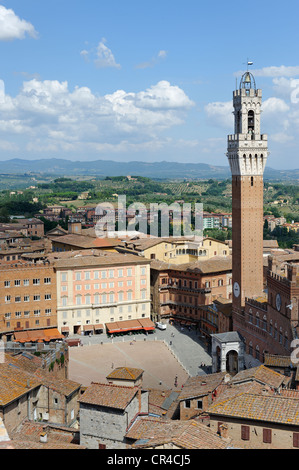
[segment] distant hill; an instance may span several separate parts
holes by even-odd
[[[196,179],[200,178],[207,179],[211,178],[220,179],[226,179],[231,177],[229,166],[218,166],[201,163],[181,163],[164,161],[151,163],[138,161],[121,162],[105,160],[87,161],[74,161],[52,158],[54,159],[24,160],[26,159],[13,159],[0,162],[0,170],[2,175],[7,174],[44,174],[62,176],[95,176],[102,177],[111,176],[134,175],[163,179],[175,179],[192,178]],[[294,180],[299,179],[299,170],[276,170],[266,166],[264,178],[274,180]]]

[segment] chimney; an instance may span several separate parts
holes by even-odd
[[[289,281],[294,282],[296,281],[297,270],[297,266],[294,264],[287,263],[287,277]]]
[[[228,439],[228,426],[226,424],[222,423],[219,427],[220,436],[225,439]]]
[[[40,435],[40,442],[43,443],[47,443],[47,432],[42,432]]]

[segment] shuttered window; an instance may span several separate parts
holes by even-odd
[[[299,433],[294,432],[293,435],[293,447],[294,447],[298,448],[299,446]]]
[[[241,439],[244,440],[249,440],[249,436],[250,428],[249,426],[242,425],[241,428]]]
[[[273,430],[264,428],[263,431],[263,443],[271,443],[272,441],[272,431]]]

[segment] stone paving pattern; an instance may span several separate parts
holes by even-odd
[[[202,340],[196,331],[167,324],[167,330],[157,330],[153,333],[125,335],[121,337],[108,338],[105,333],[91,336],[77,336],[84,346],[70,347],[69,379],[78,382],[87,387],[91,382],[106,382],[106,376],[116,367],[124,366],[140,368],[144,370],[143,383],[145,388],[157,388],[164,389],[169,388],[180,389],[189,376],[202,375],[210,372],[211,358]],[[175,387],[175,379],[177,375],[177,387]]]

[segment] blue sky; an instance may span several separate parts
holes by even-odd
[[[52,0],[48,2],[37,0],[1,0],[0,5],[0,71],[0,160],[15,158],[64,158],[74,160],[161,161],[200,162],[226,166],[226,136],[233,132],[232,107],[232,92],[246,67],[247,58],[253,62],[252,70],[258,87],[263,89],[262,131],[269,136],[269,168],[299,168],[298,156],[299,144],[299,56],[298,2],[290,0],[286,3],[277,0],[257,2],[183,0],[110,0],[106,2],[99,0]]]

